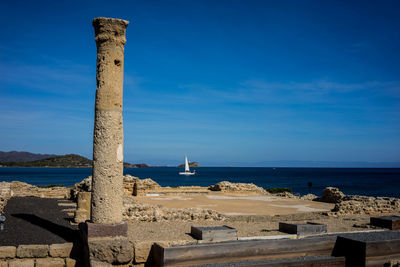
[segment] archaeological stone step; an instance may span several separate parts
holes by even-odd
[[[390,260],[400,258],[400,232],[396,231],[380,231],[378,232],[369,232],[345,234],[338,236],[332,253],[333,256],[346,256],[346,266],[387,266],[385,264]]]
[[[203,227],[191,226],[191,234],[195,239],[205,241],[226,241],[237,240],[237,231],[235,228],[224,225],[225,226],[221,226]]]
[[[305,235],[309,235],[327,233],[327,226],[326,224],[322,224],[310,222],[308,222],[304,224],[299,224],[287,223],[279,222],[279,231],[282,232],[290,234]]]
[[[385,216],[383,217],[371,217],[370,220],[370,224],[374,226],[391,229],[392,230],[400,230],[400,216]]]

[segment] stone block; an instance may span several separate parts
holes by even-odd
[[[371,217],[370,220],[370,224],[376,226],[393,230],[400,230],[400,216],[386,216],[382,217]]]
[[[91,192],[85,192],[81,191],[83,192],[79,192],[77,198],[77,208],[80,209],[84,209],[90,212],[91,204]]]
[[[61,244],[51,244],[49,248],[49,255],[52,257],[69,257],[73,248],[73,243],[65,243]]]
[[[134,262],[137,263],[145,263],[147,260],[149,256],[152,246],[154,242],[152,241],[144,241],[142,242],[138,242],[134,244]]]
[[[39,258],[41,259],[36,259],[36,262],[35,267],[64,267],[65,265],[65,260],[61,258]]]
[[[112,267],[113,265],[109,263],[100,261],[92,260],[90,262],[90,267]]]
[[[75,223],[82,223],[90,219],[90,214],[87,210],[83,209],[79,209],[75,211],[74,215],[74,219]]]
[[[98,261],[105,262],[113,264],[125,264],[130,262],[133,258],[133,245],[125,238],[118,239],[109,239],[91,240],[88,242],[89,252],[89,257],[91,261],[93,260]]]
[[[8,267],[8,265],[7,261],[3,260],[0,260],[0,267]]]
[[[100,224],[88,222],[83,223],[79,224],[79,227],[82,233],[87,239],[94,238],[105,237],[109,238],[114,237],[127,237],[127,235],[128,227],[126,222],[123,222],[115,224]]]
[[[83,267],[84,265],[78,260],[70,258],[66,258],[65,261],[65,267]]]
[[[206,241],[226,241],[237,240],[237,230],[234,228],[224,225],[225,226],[221,226],[201,227],[191,226],[191,235],[196,239]]]
[[[34,267],[35,264],[34,259],[16,259],[8,261],[8,267]]]
[[[11,258],[15,258],[16,256],[16,247],[12,246],[0,246],[0,259]]]
[[[17,249],[17,253],[16,254],[18,258],[43,258],[48,256],[49,250],[49,246],[47,245],[19,245]]]
[[[279,231],[291,234],[304,235],[311,235],[316,234],[327,233],[327,225],[318,223],[308,222],[305,224],[295,224],[279,222]]]

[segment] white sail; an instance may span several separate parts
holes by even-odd
[[[185,172],[190,172],[188,161],[187,156],[185,156]]]
[[[185,157],[185,171],[183,172],[179,172],[179,175],[183,175],[187,176],[191,175],[195,175],[196,173],[195,171],[191,172],[189,167],[189,163],[186,154]]]

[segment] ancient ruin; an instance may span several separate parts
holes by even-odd
[[[100,17],[93,20],[93,26],[95,30],[95,37],[97,48],[97,82],[93,147],[93,186],[91,222],[107,224],[118,223],[122,222],[122,212],[123,194],[122,187],[123,165],[123,121],[122,117],[123,87],[124,47],[126,42],[125,33],[127,26],[129,22],[124,20]]]

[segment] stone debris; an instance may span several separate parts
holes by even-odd
[[[299,199],[299,197],[289,192],[283,192],[274,194],[272,195],[285,198],[298,199]]]
[[[178,209],[168,208],[160,206],[155,206],[147,204],[138,203],[131,197],[125,197],[124,199],[123,216],[124,220],[132,220],[149,222],[170,221],[194,221],[198,220],[219,221],[224,220],[225,216],[213,210],[208,209],[196,208],[190,208]]]
[[[80,182],[76,183],[71,191],[71,194],[72,198],[76,200],[79,192],[91,192],[92,190],[92,176],[88,176],[88,177],[84,179]]]
[[[255,193],[262,194],[270,194],[261,187],[254,185],[256,184],[250,183],[232,183],[227,181],[223,181],[213,185],[209,186],[208,189],[212,191],[231,192]]]
[[[306,200],[313,201],[318,199],[318,197],[316,195],[312,194],[307,194],[299,198],[302,200]]]

